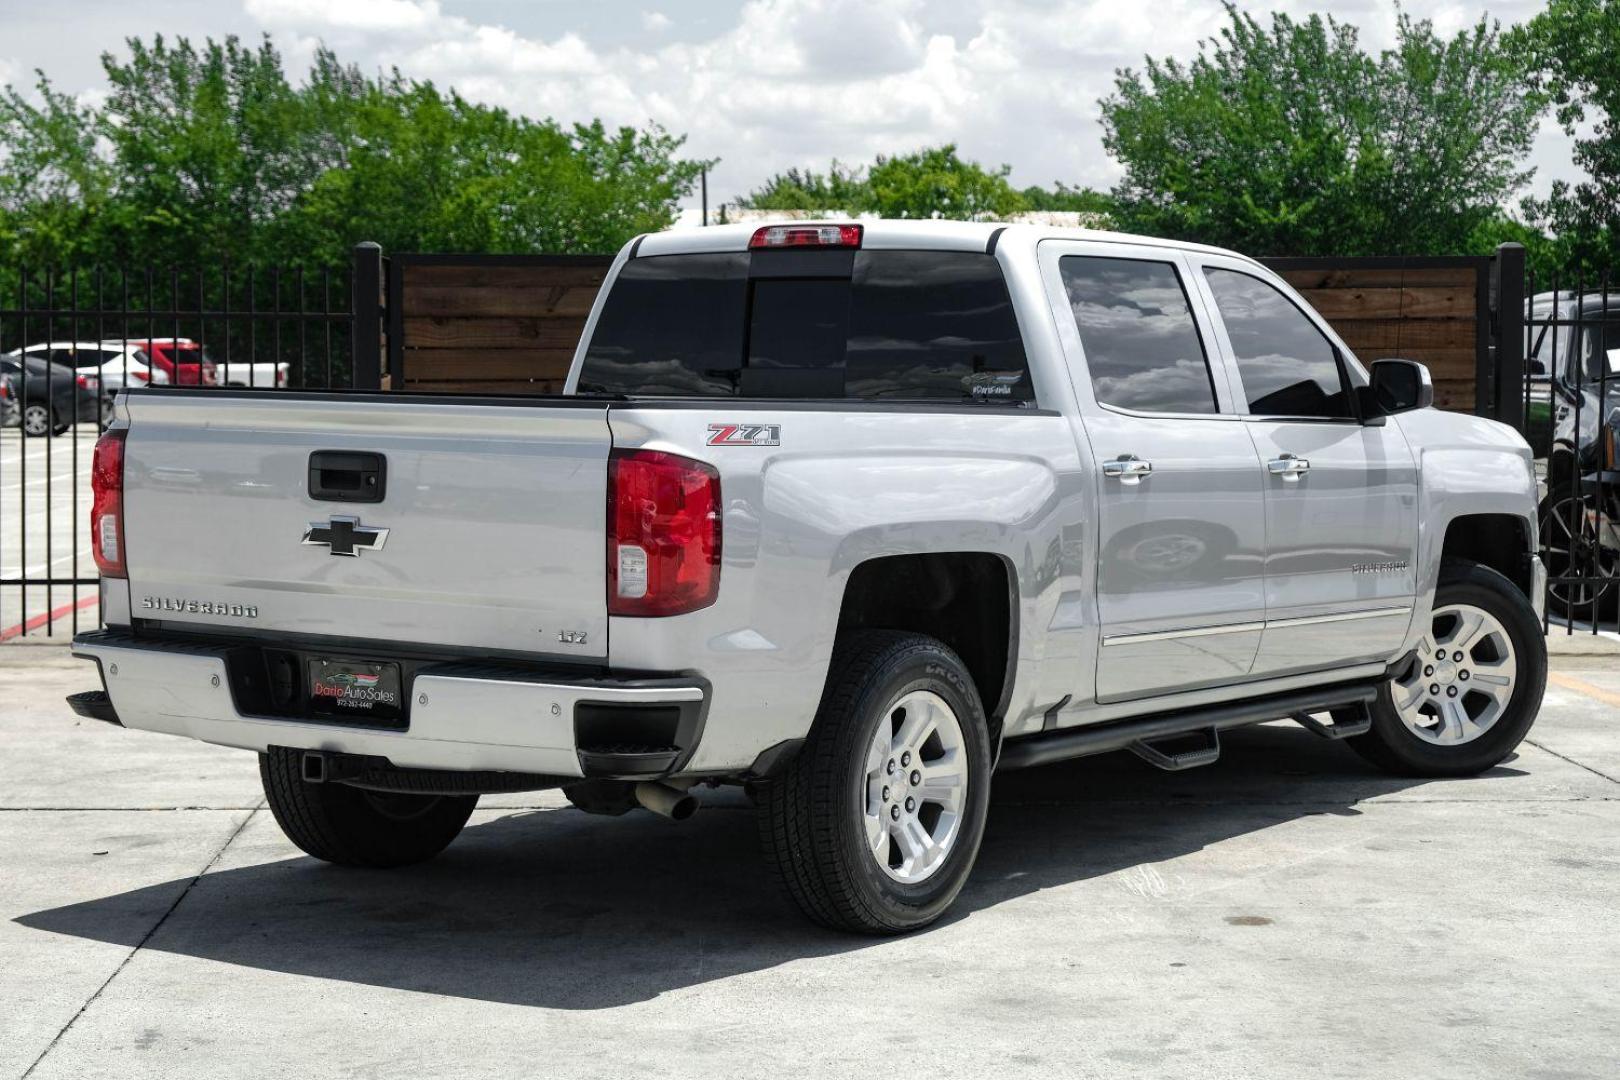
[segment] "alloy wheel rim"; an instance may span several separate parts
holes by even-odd
[[[865,766],[863,820],[867,849],[885,875],[903,884],[919,884],[933,875],[948,858],[960,834],[969,778],[966,746],[959,718],[939,694],[922,690],[905,693],[889,706],[876,727],[866,755]]]
[[[30,406],[25,410],[23,421],[26,433],[32,435],[42,435],[49,429],[49,414],[42,406]]]
[[[1486,610],[1468,604],[1450,604],[1434,609],[1430,632],[1424,636],[1408,669],[1392,681],[1391,692],[1398,715],[1411,732],[1432,745],[1461,746],[1480,738],[1500,720],[1511,700],[1517,682],[1517,666],[1511,638],[1502,622]]]

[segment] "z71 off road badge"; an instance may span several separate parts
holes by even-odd
[[[780,446],[780,425],[735,424],[715,423],[708,426],[707,444],[713,446]]]

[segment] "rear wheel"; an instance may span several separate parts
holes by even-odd
[[[1381,689],[1374,703],[1372,731],[1348,741],[1356,751],[1387,770],[1408,776],[1471,776],[1501,763],[1525,737],[1539,711],[1546,680],[1545,639],[1530,603],[1513,583],[1494,570],[1470,562],[1446,562],[1435,597],[1430,631],[1424,635],[1413,658]]]
[[[289,839],[309,856],[340,865],[379,868],[401,866],[424,861],[440,853],[461,831],[477,803],[477,795],[447,796],[375,792],[337,783],[306,783],[301,774],[302,751],[275,747],[259,757],[264,792],[275,819]]]
[[[756,787],[759,827],[766,855],[790,894],[809,918],[834,929],[890,935],[916,929],[939,919],[960,892],[976,858],[988,807],[990,760],[987,727],[979,696],[961,660],[943,644],[926,636],[870,630],[851,637],[836,651],[823,700],[808,741],[782,775]]]

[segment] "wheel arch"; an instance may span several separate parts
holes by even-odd
[[[1529,556],[1536,550],[1536,539],[1530,535],[1526,519],[1517,514],[1504,512],[1480,512],[1459,515],[1448,521],[1441,547],[1441,560],[1464,560],[1491,568],[1510,580],[1529,598],[1533,585]]]
[[[962,659],[979,691],[990,727],[991,746],[997,745],[1012,697],[1018,653],[1019,626],[1018,577],[1007,557],[994,552],[960,551],[877,556],[856,564],[846,580],[836,629],[839,637],[864,629],[900,630],[929,635],[945,643]]]

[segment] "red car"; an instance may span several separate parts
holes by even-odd
[[[191,339],[179,338],[157,338],[153,339],[131,339],[126,343],[145,352],[151,365],[166,373],[171,385],[217,385],[215,365],[203,347]]]

